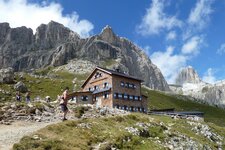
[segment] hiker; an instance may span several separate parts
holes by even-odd
[[[30,101],[30,92],[28,91],[25,95],[26,102],[29,103]]]
[[[68,110],[67,103],[69,99],[68,93],[69,89],[70,88],[66,87],[61,97],[60,103],[61,109],[64,114],[63,115],[63,120],[62,118],[63,121],[67,120],[66,117]]]
[[[21,96],[19,91],[17,91],[16,94],[16,100],[19,102],[21,102]]]

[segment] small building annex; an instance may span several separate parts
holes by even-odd
[[[76,103],[89,104],[96,104],[97,107],[103,107],[116,108],[125,110],[130,111],[147,112],[147,97],[141,93],[141,84],[142,80],[132,76],[123,73],[118,70],[111,70],[99,67],[96,67],[86,80],[81,87],[82,87],[81,91],[73,93],[72,94],[71,96],[76,97]]]

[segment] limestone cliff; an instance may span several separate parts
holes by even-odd
[[[176,84],[179,85],[183,85],[185,83],[200,83],[201,81],[201,80],[198,75],[196,71],[190,66],[187,67],[182,69],[178,75],[176,79]]]
[[[34,35],[32,29],[26,27],[10,28],[9,23],[0,23],[0,68],[13,67],[15,71],[20,71],[41,68],[49,66],[59,66],[64,65],[74,59],[79,60],[79,59],[86,60],[96,65],[112,68],[119,68],[123,71],[131,75],[141,78],[146,82],[143,83],[153,89],[162,90],[169,90],[168,85],[160,71],[143,52],[142,50],[130,41],[124,38],[118,36],[113,32],[112,27],[106,26],[99,35],[92,36],[84,39],[80,38],[79,35],[67,28],[57,22],[51,21],[50,23],[41,25],[36,29],[36,33]]]
[[[178,94],[181,94],[190,96],[194,98],[193,100],[212,105],[217,106],[223,108],[225,108],[225,81],[220,81],[214,84],[211,84],[203,82],[199,77],[199,76],[195,70],[191,67],[190,66],[186,68],[183,68],[177,77],[176,82],[177,85],[171,85],[170,88],[173,91]]]

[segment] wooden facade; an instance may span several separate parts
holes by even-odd
[[[123,109],[123,110],[132,111],[147,112],[147,97],[141,94],[141,84],[142,80],[136,78],[117,71],[96,67],[94,71],[91,74],[86,80],[82,86],[82,91],[81,89],[80,95],[82,95],[82,93],[87,93],[92,95],[92,101],[88,101],[92,104],[96,104],[97,107],[105,107]]]
[[[73,100],[74,101],[79,104],[93,104],[93,96],[92,92],[88,91],[84,91],[86,92],[76,92],[69,94],[69,98],[70,96]]]

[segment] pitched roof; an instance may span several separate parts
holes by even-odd
[[[81,87],[85,87],[83,86],[86,85],[87,81],[92,77],[95,71],[96,70],[100,70],[108,74],[113,75],[119,76],[135,80],[142,82],[144,81],[140,79],[133,76],[128,75],[120,72],[104,68],[97,66],[93,71],[88,77],[84,83],[83,83]]]

